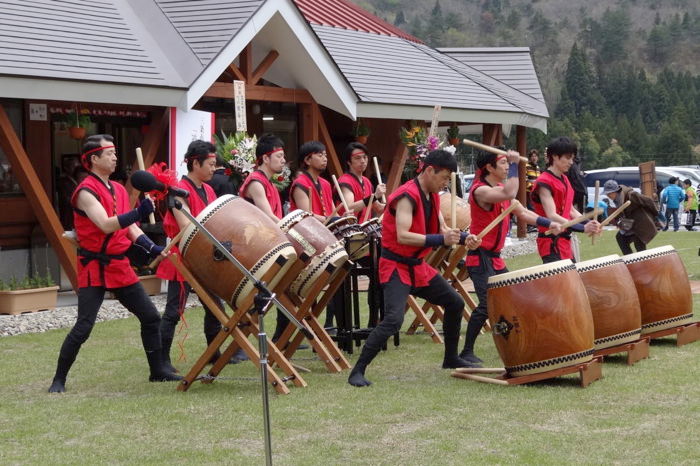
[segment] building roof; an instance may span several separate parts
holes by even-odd
[[[378,104],[402,106],[403,110],[393,112],[409,119],[430,119],[433,106],[442,105],[441,119],[448,120],[511,124],[522,124],[546,129],[547,108],[543,103],[513,87],[430,47],[400,38],[361,32],[326,26],[312,25],[313,29],[359,97],[358,115],[369,117],[387,117],[386,109],[379,109]]]
[[[488,47],[486,48],[438,48],[437,50],[475,69],[485,73],[514,88],[544,103],[544,98],[535,69],[529,47]]]
[[[394,37],[398,37],[418,43],[423,43],[421,40],[407,33],[361,8],[347,0],[325,0],[321,2],[317,0],[294,0],[295,3],[310,24],[336,27],[345,29]]]

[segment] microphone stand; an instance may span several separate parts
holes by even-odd
[[[244,276],[251,280],[258,291],[254,299],[254,306],[251,313],[257,313],[259,317],[258,321],[259,327],[258,339],[260,360],[260,368],[262,392],[265,444],[266,465],[272,466],[272,459],[270,416],[268,386],[268,350],[267,336],[264,329],[264,316],[273,301],[279,309],[308,339],[313,339],[314,335],[280,303],[275,294],[270,291],[265,282],[259,280],[234,256],[198,221],[192,215],[188,210],[184,209],[182,203],[171,194],[168,198],[168,207],[177,209],[188,218],[198,231],[202,232],[223,256],[235,265]]]

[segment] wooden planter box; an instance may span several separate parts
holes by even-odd
[[[29,312],[52,309],[56,308],[57,298],[58,286],[41,288],[11,291],[0,291],[0,314],[10,314],[14,315]]]
[[[162,279],[154,275],[147,275],[141,276],[139,278],[146,292],[150,296],[152,296],[161,294],[161,289]]]

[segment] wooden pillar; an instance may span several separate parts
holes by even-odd
[[[319,140],[319,122],[321,117],[317,105],[304,103],[306,104],[299,104],[299,112],[300,134],[302,143],[310,141]]]
[[[16,176],[49,242],[56,253],[74,289],[78,289],[75,249],[62,236],[64,230],[49,198],[28,156],[14,130],[3,106],[0,103],[0,146],[6,154]]]
[[[253,64],[252,45],[248,44],[242,51],[239,56],[239,68],[245,78],[246,83],[251,84],[255,84],[252,81],[254,71],[253,68]]]
[[[328,164],[327,169],[331,175],[332,174],[339,178],[343,173],[343,168],[337,153],[336,154],[335,146],[325,121],[321,113],[320,108],[316,102],[311,103],[312,113],[315,115],[312,120],[316,121],[317,137],[320,132],[320,140],[325,145],[328,156]]]
[[[520,162],[518,171],[519,175],[519,186],[517,196],[518,201],[523,205],[527,207],[526,192],[526,164]],[[527,134],[525,126],[516,126],[516,147],[521,156],[526,156],[527,148]],[[518,218],[517,227],[517,238],[525,238],[527,234],[527,225],[524,219]]]
[[[169,108],[163,108],[162,111],[154,111],[151,120],[148,131],[143,142],[144,165],[147,169],[154,163],[164,137],[169,127]],[[140,192],[134,189],[128,179],[126,187],[130,200],[130,205],[134,205],[140,194]]]

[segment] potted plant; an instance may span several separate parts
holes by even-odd
[[[353,137],[354,135],[356,141],[362,144],[366,144],[369,136],[371,132],[370,128],[363,123],[359,118],[354,126],[353,133]]]
[[[447,135],[449,143],[453,146],[457,146],[459,143],[459,128],[456,123],[454,123],[448,128],[447,133]]]
[[[57,295],[59,287],[55,285],[49,273],[44,277],[39,276],[33,277],[29,277],[19,280],[14,277],[6,282],[0,280],[0,314],[20,314],[26,312],[33,312],[41,310],[55,309],[57,302]]]
[[[70,137],[74,139],[80,140],[84,138],[86,134],[87,127],[91,122],[89,114],[79,113],[74,110],[72,110],[66,114],[66,121],[68,125],[68,129]]]

